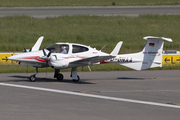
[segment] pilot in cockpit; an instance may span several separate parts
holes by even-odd
[[[65,54],[67,54],[67,51],[65,46],[61,46],[60,49],[60,53]]]

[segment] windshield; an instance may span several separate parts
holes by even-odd
[[[48,50],[52,52],[53,53],[58,53],[67,54],[69,51],[69,45],[65,44],[54,44],[46,48]]]

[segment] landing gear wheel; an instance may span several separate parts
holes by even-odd
[[[63,74],[58,74],[57,76],[57,80],[63,80],[64,77]]]
[[[29,79],[31,82],[35,82],[36,80],[36,76],[35,75],[31,75],[29,78]]]
[[[79,79],[73,79],[74,82],[79,82],[80,78],[77,74],[77,78]]]

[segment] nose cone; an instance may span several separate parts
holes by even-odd
[[[11,56],[7,58],[8,60],[17,61],[18,61],[18,56],[16,55],[12,56]]]

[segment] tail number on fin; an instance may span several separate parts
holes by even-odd
[[[121,58],[122,57],[117,58],[113,58],[107,61],[113,62],[117,62],[126,63],[132,62],[132,58],[124,57]]]

